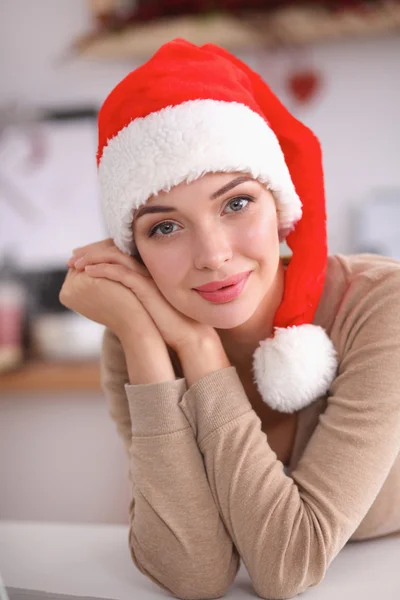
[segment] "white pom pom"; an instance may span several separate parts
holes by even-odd
[[[290,413],[300,410],[328,391],[329,387],[335,376],[337,368],[337,358],[335,349],[332,342],[322,327],[309,324],[282,328],[276,328],[274,337],[261,341],[253,356],[253,371],[258,389],[265,403],[275,410]]]

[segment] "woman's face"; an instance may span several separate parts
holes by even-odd
[[[164,297],[179,311],[189,317],[218,329],[230,329],[245,323],[254,313],[273,282],[279,265],[279,244],[277,211],[273,195],[263,185],[242,173],[209,173],[189,184],[184,182],[167,191],[151,197],[134,215],[133,230],[136,246],[144,263]],[[241,293],[233,299],[216,302],[201,296],[194,288],[249,271],[251,272]]]

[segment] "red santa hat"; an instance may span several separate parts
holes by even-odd
[[[327,261],[326,216],[321,149],[316,136],[289,113],[259,75],[238,59],[218,46],[207,44],[199,47],[179,38],[164,45],[144,64],[127,75],[110,93],[101,108],[98,121],[99,139],[97,157],[102,207],[111,237],[123,252],[131,254],[134,246],[131,227],[133,212],[159,191],[167,191],[183,181],[190,182],[209,172],[245,172],[266,185],[274,195],[278,212],[279,228],[293,254],[285,274],[284,297],[274,317],[274,330],[270,338],[261,341],[253,356],[254,380],[263,399],[271,408],[283,412],[297,411],[328,391],[337,369],[336,352],[324,329],[312,323],[324,285]]]

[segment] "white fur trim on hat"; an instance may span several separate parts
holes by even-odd
[[[283,328],[276,328],[274,337],[261,341],[253,356],[253,371],[258,389],[265,403],[273,409],[286,413],[291,413],[301,409],[327,392],[335,376],[337,368],[336,351],[332,342],[322,327],[310,324]]]
[[[302,215],[302,205],[293,185],[279,142],[275,134],[262,117],[244,104],[207,99],[188,101],[175,106],[170,106],[148,115],[134,120],[118,132],[105,146],[99,164],[99,175],[101,202],[110,234],[116,245],[124,252],[131,253],[133,241],[131,227],[133,211],[146,203],[149,197],[161,191],[168,191],[174,186],[184,181],[190,182],[209,172],[246,172],[263,183],[273,192],[277,204],[280,228],[291,230]]]

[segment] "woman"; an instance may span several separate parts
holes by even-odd
[[[160,587],[181,598],[215,598],[223,596],[236,577],[242,557],[258,596],[265,598],[290,598],[319,583],[335,556],[348,541],[368,539],[400,531],[400,394],[396,375],[400,357],[400,270],[398,261],[373,255],[327,256],[323,180],[319,143],[313,134],[289,114],[258,75],[230,54],[210,44],[200,48],[176,39],[162,47],[148,62],[128,75],[111,93],[100,110],[98,163],[103,209],[112,238],[75,250],[60,296],[62,304],[106,326],[102,357],[102,384],[129,457],[132,485],[129,544],[132,558],[138,569]],[[279,242],[286,239],[293,255],[286,261],[279,256]]]

